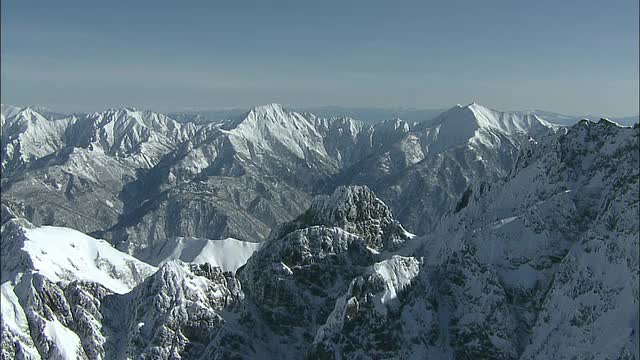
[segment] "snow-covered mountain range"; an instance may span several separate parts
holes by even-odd
[[[395,119],[373,124],[349,118],[325,118],[272,104],[253,109],[243,116],[217,122],[178,121],[157,112],[123,109],[68,116],[3,105],[0,119],[2,143],[2,311],[1,340],[3,358],[123,359],[128,358],[277,359],[478,358],[503,359],[638,359],[640,127],[623,127],[604,119],[596,123],[585,120],[569,127],[555,124],[533,113],[500,112],[475,104],[453,107],[431,120],[417,123]]]
[[[324,118],[341,117],[348,117],[369,123],[377,123],[390,119],[399,118],[409,122],[415,122],[430,121],[447,109],[421,109],[405,107],[387,108],[352,107],[330,106],[320,106],[322,107],[296,108],[297,112],[308,112]],[[522,111],[509,111],[518,114],[533,114],[553,124],[570,126],[575,124],[584,118],[595,119],[606,117],[623,126],[632,126],[640,121],[640,116],[610,117],[605,114],[595,115],[569,115],[537,109]],[[219,110],[196,110],[167,113],[168,116],[180,122],[206,123],[215,122],[241,117],[246,113],[246,109],[238,108]]]

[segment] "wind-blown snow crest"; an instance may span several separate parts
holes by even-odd
[[[260,248],[261,243],[243,241],[231,238],[216,240],[192,238],[183,238],[181,237],[174,240],[170,240],[160,246],[151,249],[147,249],[140,255],[150,263],[159,266],[176,259],[189,263],[202,264],[207,263],[213,266],[219,267],[224,271],[228,271],[235,272],[239,267],[243,266],[251,255]]]

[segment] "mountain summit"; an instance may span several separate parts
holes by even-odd
[[[538,133],[551,127],[551,125],[534,114],[518,114],[510,112],[503,112],[491,109],[475,103],[464,106],[459,105],[455,106],[428,123],[429,127],[440,126],[447,129],[451,128],[451,132],[455,129],[462,134],[468,134],[479,129],[490,129],[498,131],[508,135]]]
[[[389,208],[366,186],[341,186],[336,189],[331,196],[316,196],[307,211],[295,220],[285,226],[276,233],[275,237],[281,237],[294,230],[305,227],[321,225],[332,227],[338,227],[365,239],[371,248],[379,250],[386,248],[390,249],[395,248],[413,236],[404,229],[398,221],[394,219]]]

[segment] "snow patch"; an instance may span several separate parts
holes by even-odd
[[[390,259],[374,264],[373,269],[374,276],[378,277],[383,281],[385,288],[382,294],[376,296],[375,306],[377,311],[381,313],[386,313],[388,306],[393,306],[394,300],[398,298],[398,293],[411,283],[411,281],[419,274],[419,264],[418,260],[412,257],[405,257],[394,255]]]
[[[181,237],[161,245],[161,248],[154,247],[146,249],[142,255],[146,259],[151,263],[160,266],[173,260],[179,259],[180,261],[199,264],[208,263],[213,266],[219,267],[224,271],[229,271],[234,272],[240,267],[244,265],[252,254],[259,249],[261,243],[250,242],[229,238],[218,240],[191,238],[183,238]]]
[[[19,302],[19,300],[14,291],[14,286],[8,281],[1,285],[1,305],[2,324],[15,333],[26,338],[30,338],[29,331],[29,327],[25,313]]]
[[[47,321],[44,330],[44,335],[55,344],[55,348],[62,359],[79,359],[78,351],[81,347],[81,343],[79,338],[75,333],[64,326],[56,318],[52,321]]]

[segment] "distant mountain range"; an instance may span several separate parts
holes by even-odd
[[[291,109],[301,113],[311,113],[318,117],[326,118],[345,117],[368,123],[376,123],[388,120],[399,119],[409,122],[422,122],[432,120],[448,109],[420,109],[403,107],[389,108],[361,107],[326,106],[296,108]],[[199,110],[166,112],[167,116],[179,122],[190,122],[196,124],[203,124],[228,120],[240,119],[248,113],[251,109],[238,107],[233,108],[214,110]],[[534,114],[551,123],[563,125],[572,125],[583,119],[597,120],[601,118],[606,118],[624,126],[631,126],[640,121],[640,115],[621,117],[613,117],[595,114],[579,115],[568,115],[542,110],[528,110],[526,111],[512,111],[510,112],[524,114],[529,113]],[[28,106],[51,119],[63,118],[70,115],[39,106]]]
[[[300,108],[295,110],[302,112],[308,112],[320,117],[330,118],[335,117],[347,117],[370,123],[375,123],[398,118],[408,122],[414,122],[431,121],[447,109],[422,109],[400,108],[377,108],[355,107],[324,106],[320,107]],[[601,118],[606,118],[624,126],[631,126],[639,121],[640,115],[621,117],[611,117],[603,115],[565,115],[543,110],[531,110],[529,111],[512,111],[516,113],[533,113],[551,123],[563,125],[572,125],[585,118],[592,120],[597,120]],[[188,122],[203,123],[241,117],[249,110],[240,108],[235,109],[202,111],[170,112],[169,116],[181,122],[190,121]]]

